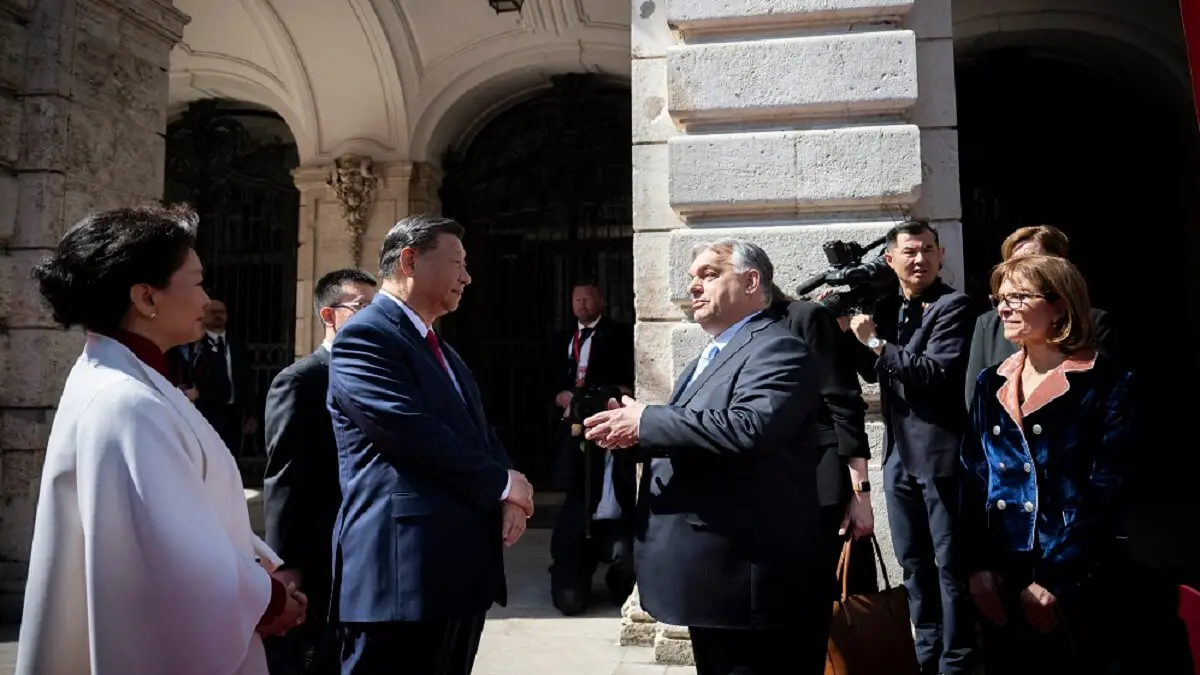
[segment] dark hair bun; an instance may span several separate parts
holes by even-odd
[[[57,255],[45,259],[33,268],[32,277],[38,284],[41,295],[50,308],[55,321],[65,328],[81,324],[86,313],[84,307],[88,300],[87,295],[79,292],[73,287],[75,278],[71,271],[61,264]]]
[[[111,210],[87,216],[65,234],[52,255],[33,268],[32,275],[56,322],[67,328],[78,325],[95,332],[110,334],[120,327],[130,307],[130,289],[137,284],[148,284],[156,288],[167,288],[172,275],[182,264],[195,242],[195,215],[188,209],[144,206]]]

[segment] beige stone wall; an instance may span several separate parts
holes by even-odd
[[[166,0],[78,0],[69,3],[46,0],[0,0],[0,374],[0,558],[0,621],[17,620],[27,567],[33,512],[46,439],[61,386],[81,347],[80,334],[55,329],[28,277],[32,266],[54,246],[66,228],[90,211],[161,197],[163,177],[168,57],[187,19]]]
[[[949,256],[944,277],[952,284],[962,277],[961,239],[950,0],[760,0],[732,3],[721,0],[679,0],[659,3],[632,1],[633,169],[638,371],[638,396],[652,404],[665,401],[678,374],[699,351],[707,337],[684,317],[687,289],[686,269],[694,244],[722,236],[740,236],[762,245],[774,259],[778,285],[788,290],[826,266],[820,243],[834,238],[869,242],[905,216],[928,218],[938,227]],[[690,662],[686,630],[654,624],[634,598],[625,608],[623,642],[654,645],[660,662]],[[877,530],[885,547],[889,543],[881,491],[876,491]],[[875,449],[881,436],[877,421],[870,430]],[[882,485],[876,464],[873,479]]]

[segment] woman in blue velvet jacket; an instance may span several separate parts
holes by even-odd
[[[1012,258],[997,266],[991,275],[992,298],[1003,325],[1005,338],[1022,346],[1016,354],[979,374],[971,408],[971,424],[961,448],[964,474],[961,535],[972,595],[983,617],[984,657],[988,675],[1048,673],[1126,673],[1131,660],[1144,666],[1148,648],[1155,653],[1164,638],[1177,643],[1178,633],[1170,628],[1144,633],[1148,626],[1171,623],[1170,609],[1150,600],[1144,572],[1136,572],[1124,553],[1124,525],[1128,516],[1132,454],[1138,449],[1133,376],[1095,351],[1091,310],[1085,281],[1073,264],[1059,257],[1035,255]]]

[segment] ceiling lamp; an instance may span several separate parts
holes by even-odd
[[[520,12],[524,3],[524,0],[488,0],[489,4],[495,11],[498,14],[506,12]]]

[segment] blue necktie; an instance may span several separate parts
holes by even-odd
[[[698,361],[692,376],[688,383],[689,385],[695,382],[703,371],[704,371],[719,352],[719,348],[716,344],[712,344],[705,350]]]

